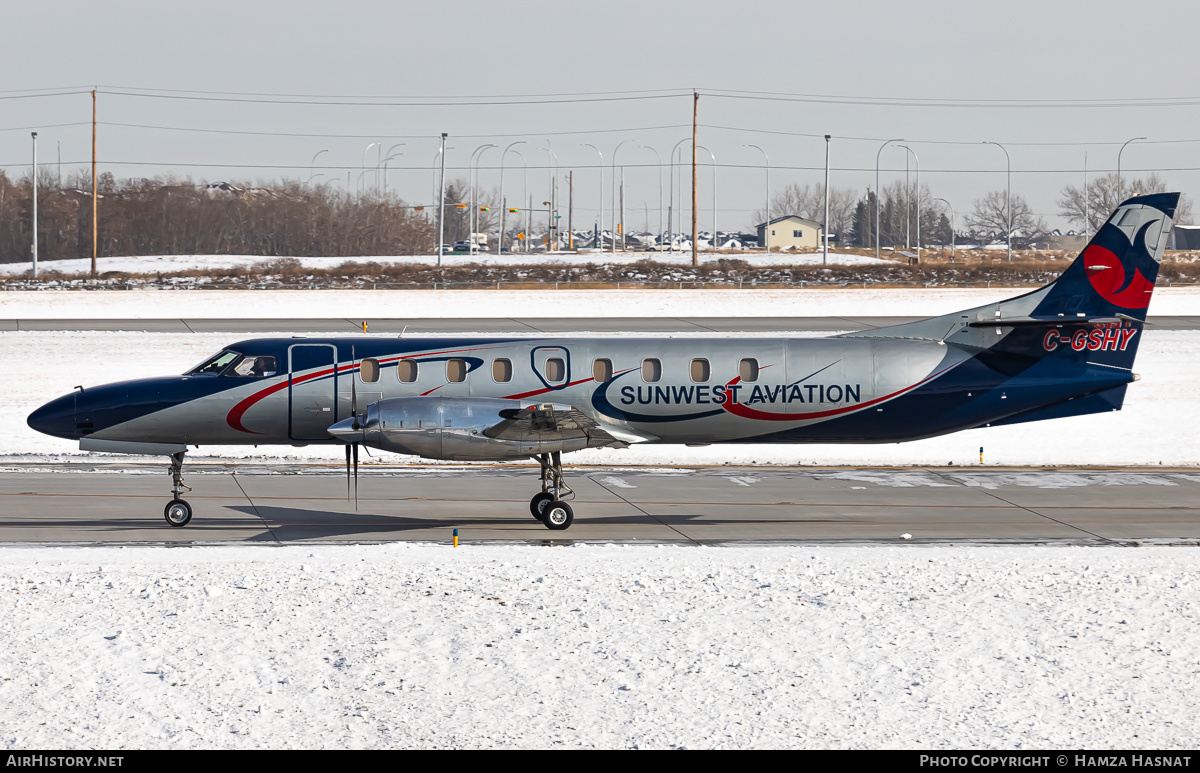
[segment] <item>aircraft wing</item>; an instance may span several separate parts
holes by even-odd
[[[603,446],[626,447],[631,444],[656,440],[654,436],[605,423],[601,424],[574,406],[550,403],[540,403],[519,408],[507,409],[500,411],[502,420],[484,430],[483,434],[490,438],[511,441],[545,441],[552,438],[565,440],[577,438],[588,438],[590,446]]]

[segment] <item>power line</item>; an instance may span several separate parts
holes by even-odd
[[[458,99],[441,97],[429,98],[366,99],[352,98],[306,98],[215,96],[180,94],[159,94],[107,89],[100,92],[104,94],[140,98],[182,100],[189,101],[328,106],[411,107],[468,107],[539,104],[595,103],[670,99],[686,96],[691,98],[691,92],[681,93],[598,97],[516,98]]]
[[[1009,146],[1051,147],[1119,146],[1125,143],[1122,139],[1112,141],[1081,141],[1031,142],[1004,141],[1002,144]],[[760,134],[803,137],[823,140],[825,135],[821,133],[806,133],[724,126],[705,124],[700,124],[701,128]],[[905,141],[915,144],[935,145],[978,146],[982,141],[975,140],[971,141],[910,139]],[[1139,140],[1139,145],[1198,143],[1200,138],[1188,139],[1158,140]],[[876,143],[884,142],[888,138],[845,136],[838,135],[834,138],[840,141],[856,141]]]
[[[609,90],[590,92],[561,92],[512,94],[456,95],[352,95],[300,94],[281,92],[247,92],[216,90],[176,89],[134,87],[128,86],[96,86],[102,90],[116,89],[133,92],[204,95],[211,96],[258,97],[309,99],[357,99],[361,100],[438,99],[515,99],[565,97],[648,95],[690,95],[692,89],[657,89]]]
[[[262,169],[285,170],[319,170],[338,171],[349,169],[356,171],[372,171],[378,168],[373,165],[253,164],[249,163],[195,163],[150,161],[108,160],[100,159],[97,163],[104,166],[156,166],[166,168]],[[982,168],[927,168],[922,167],[922,174],[993,174],[1004,169],[996,167]],[[524,168],[542,171],[550,169],[609,170],[611,166],[593,162],[568,165],[529,164]],[[1038,168],[1012,169],[1012,174],[1080,174],[1081,167],[1067,168]],[[1200,171],[1200,167],[1168,167],[1136,168],[1122,167],[1122,173],[1193,172]],[[825,166],[778,165],[772,164],[771,170],[808,171],[823,171]],[[620,166],[629,169],[655,169],[672,167],[670,163],[625,163]],[[480,170],[499,171],[499,165],[447,166],[446,169],[456,171]],[[762,170],[762,165],[751,164],[717,163],[716,167],[722,169]],[[830,167],[833,172],[875,173],[875,166],[865,167]],[[396,172],[411,171],[430,172],[440,167],[408,166],[389,166],[389,170]],[[1116,168],[1089,167],[1089,173],[1116,173]],[[29,161],[18,163],[0,164],[0,168],[14,168],[29,167]],[[902,168],[881,167],[879,171],[895,174],[906,171]],[[90,165],[89,160],[63,161],[64,165]],[[709,169],[715,165],[710,163],[697,164],[698,168]],[[687,168],[690,164],[675,164]]]
[[[842,95],[800,94],[781,92],[762,92],[720,89],[702,89],[703,96],[731,99],[878,106],[964,108],[1088,108],[1171,107],[1200,105],[1200,97],[1176,97],[1113,99],[1056,99],[1034,100],[913,98]]]
[[[312,138],[354,139],[438,139],[436,134],[405,135],[399,134],[353,134],[280,132],[203,128],[164,126],[100,121],[100,126],[108,126],[154,130],[256,136]],[[606,133],[649,131],[668,129],[686,128],[691,124],[670,125],[624,128],[575,130],[544,132],[529,132],[505,134],[457,134],[454,136],[465,139],[555,136]],[[27,127],[34,129],[39,127]]]
[[[81,91],[58,91],[54,92],[9,94],[0,93],[0,100],[25,99],[63,96],[85,94],[90,94],[90,90],[83,90]]]
[[[54,124],[41,124],[28,126],[18,127],[0,128],[0,132],[35,130],[41,130],[45,129],[78,126],[87,126],[92,125],[90,121],[75,122]]]

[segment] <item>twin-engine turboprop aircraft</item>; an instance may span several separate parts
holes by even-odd
[[[236,343],[181,376],[137,380],[83,389],[53,400],[28,416],[31,428],[78,442],[82,450],[170,455],[174,497],[164,510],[169,525],[186,526],[193,513],[183,494],[182,469],[186,445],[344,444],[356,471],[358,446],[441,460],[505,460],[533,457],[541,463],[541,491],[530,500],[530,512],[552,530],[568,529],[573,520],[572,493],[564,480],[560,454],[585,448],[656,444],[898,442],[974,428],[1118,410],[1135,375],[1131,370],[1179,196],[1176,192],[1135,197],[1121,204],[1076,260],[1052,284],[1012,299],[913,323],[822,338],[517,338],[421,339],[379,337],[259,339]]]

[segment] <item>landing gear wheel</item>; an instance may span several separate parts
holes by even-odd
[[[569,505],[561,501],[551,501],[544,507],[542,520],[548,529],[553,530],[565,530],[570,527],[573,522],[573,510]]]
[[[554,500],[554,496],[546,492],[540,492],[533,497],[530,502],[530,510],[535,519],[542,521],[547,504]]]
[[[164,510],[164,516],[167,523],[173,527],[182,527],[187,525],[190,521],[192,517],[192,509],[189,503],[181,499],[173,499],[166,506]]]

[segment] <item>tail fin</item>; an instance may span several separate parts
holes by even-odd
[[[1117,316],[1144,321],[1180,195],[1176,193],[1156,193],[1132,198],[1122,203],[1069,268],[1053,283],[1043,290],[1045,295],[1030,313],[1029,317],[1081,316]]]
[[[998,355],[991,358],[996,367],[1019,370],[1052,355],[1056,359],[1130,371],[1179,199],[1180,193],[1159,193],[1131,198],[1120,205],[1077,258],[1055,282],[1036,290],[1004,301],[912,323],[842,334],[846,337],[905,338],[938,341]]]

